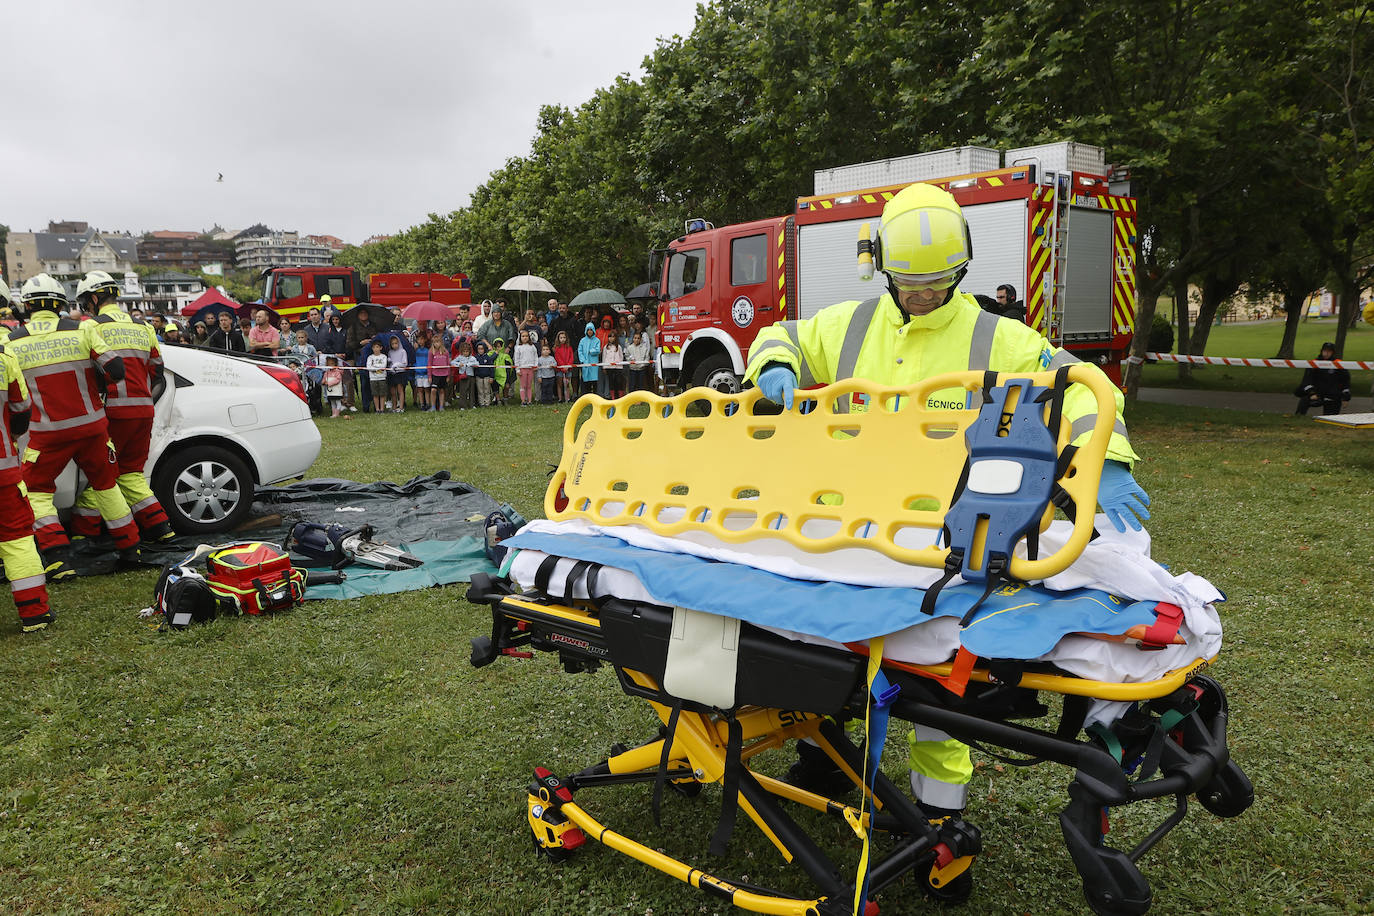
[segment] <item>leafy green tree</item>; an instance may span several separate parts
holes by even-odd
[[[1133,358],[1144,358],[1158,295],[1236,255],[1246,245],[1244,225],[1227,220],[1238,197],[1271,198],[1273,187],[1254,181],[1255,158],[1274,133],[1265,120],[1254,115],[1266,108],[1267,75],[1286,52],[1265,16],[1280,5],[1264,0],[1239,5],[1221,0],[1170,0],[1144,4],[1123,0],[1026,2],[987,25],[979,52],[967,61],[964,76],[995,85],[995,133],[1009,139],[1030,124],[1046,140],[1068,137],[1107,148],[1114,162],[1129,169],[1138,208],[1137,315]],[[1133,362],[1127,369],[1127,388],[1132,394],[1138,386],[1140,362]],[[1183,308],[1179,350],[1188,353],[1192,342]]]
[[[1328,266],[1338,302],[1337,354],[1343,353],[1347,332],[1358,316],[1359,292],[1374,282],[1374,144],[1374,14],[1367,3],[1342,0],[1315,0],[1301,5],[1306,15],[1296,41],[1303,66],[1295,70],[1295,90],[1288,97],[1291,101],[1281,109],[1281,119],[1294,128],[1295,154],[1291,160],[1293,181],[1314,194],[1298,216],[1303,229]]]

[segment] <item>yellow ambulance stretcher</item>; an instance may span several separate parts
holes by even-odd
[[[553,651],[570,674],[611,665],[625,694],[644,699],[662,723],[658,738],[573,772],[537,768],[526,798],[536,849],[560,861],[590,838],[745,910],[776,914],[877,913],[876,895],[910,872],[935,900],[967,898],[981,832],[959,817],[932,822],[878,766],[889,718],[938,729],[983,751],[1063,764],[1074,772],[1059,823],[1093,912],[1131,915],[1148,911],[1153,893],[1136,862],[1186,816],[1190,795],[1216,816],[1236,817],[1253,801],[1251,784],[1227,752],[1227,699],[1219,684],[1202,674],[1220,646],[1220,626],[1205,582],[1171,578],[1093,529],[1097,487],[1115,415],[1112,388],[1099,374],[1070,367],[1038,374],[954,373],[901,389],[850,380],[810,392],[800,409],[780,414],[754,391],[732,396],[700,389],[669,399],[639,392],[611,403],[590,395],[573,406],[541,520],[504,542],[510,550],[500,576],[475,576],[468,598],[493,610],[492,635],[473,640],[472,664]],[[723,810],[709,849],[723,854],[739,812],[810,878],[804,894],[758,887],[674,857],[602,824],[581,801],[584,789],[651,783],[656,819],[664,789],[695,796],[706,785],[721,783]],[[799,738],[814,741],[854,786],[843,798],[822,797],[756,771],[754,760]],[[852,827],[861,855],[856,873],[843,872],[782,803],[830,814]],[[1105,843],[1109,809],[1161,797],[1174,799],[1173,812],[1128,851]],[[1098,402],[1098,419],[1087,440],[1073,447],[1061,411],[1063,391],[1074,382],[1088,385]],[[961,387],[977,410],[927,409],[930,394]],[[1106,589],[1118,565],[1128,595]],[[1042,701],[1042,694],[1059,694],[1057,722]],[[878,856],[873,831],[890,835]]]

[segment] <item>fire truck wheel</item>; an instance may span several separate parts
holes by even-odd
[[[742,390],[741,380],[734,372],[728,356],[724,354],[718,354],[707,358],[698,366],[693,378],[693,387],[707,387],[723,393],[736,394]]]
[[[200,535],[224,532],[233,529],[250,512],[254,491],[253,475],[240,457],[227,449],[203,444],[178,451],[161,459],[154,475],[153,490],[167,514],[172,525],[179,533]]]

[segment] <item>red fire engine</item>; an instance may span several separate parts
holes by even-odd
[[[283,316],[296,320],[304,317],[308,310],[318,304],[320,296],[328,294],[333,305],[343,310],[358,302],[372,302],[380,305],[404,307],[415,301],[427,299],[449,305],[457,318],[460,312],[465,316],[472,299],[467,274],[457,273],[451,276],[428,273],[398,274],[373,274],[364,286],[357,269],[341,266],[272,267],[263,273],[264,283],[262,303]]]
[[[946,188],[957,198],[969,223],[973,241],[973,259],[961,289],[994,298],[998,285],[1014,285],[1025,304],[1025,321],[1055,343],[1099,364],[1116,382],[1133,333],[1135,305],[1136,220],[1134,199],[1112,191],[1101,150],[1072,142],[1008,150],[1004,153],[971,146],[816,172],[816,195],[800,198],[792,215],[715,228],[703,220],[688,220],[686,233],[663,251],[659,280],[661,368],[668,383],[738,391],[750,347],[759,330],[780,320],[809,317],[830,304],[882,295],[884,283],[859,280],[856,246],[860,227],[869,222],[875,234],[884,203],[909,182],[924,181]]]

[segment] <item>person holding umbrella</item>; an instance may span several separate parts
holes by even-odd
[[[341,319],[345,330],[345,352],[358,369],[364,368],[372,340],[392,325],[391,314],[385,310],[362,304],[349,309]],[[371,392],[367,377],[361,372],[354,372],[365,411],[370,410]]]

